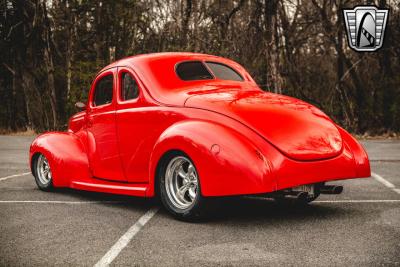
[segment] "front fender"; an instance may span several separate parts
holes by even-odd
[[[60,132],[50,132],[38,136],[32,143],[30,147],[30,161],[31,171],[33,166],[32,163],[33,158],[39,153],[43,153],[48,160],[52,173],[53,181],[53,185],[57,187],[68,187],[72,178],[86,178],[90,177],[89,163],[88,160],[84,145],[76,135],[72,133]]]
[[[249,194],[255,194],[271,191],[276,187],[276,183],[270,174],[271,170],[268,160],[264,158],[257,148],[245,137],[235,130],[214,122],[199,120],[188,120],[174,124],[163,132],[156,143],[151,156],[149,173],[151,174],[149,190],[146,196],[153,196],[156,172],[157,166],[162,156],[169,151],[174,150],[180,150],[187,154],[193,161],[197,169],[200,179],[200,183],[203,196],[219,196]]]

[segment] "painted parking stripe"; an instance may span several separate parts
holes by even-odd
[[[326,200],[314,201],[311,203],[400,203],[400,199],[393,199],[389,200]]]
[[[94,266],[97,267],[109,266],[112,262],[119,254],[129,243],[132,239],[143,227],[157,212],[159,208],[153,208],[148,211],[141,217],[140,217],[138,221],[133,224],[124,235],[122,235],[119,239],[110,249]]]
[[[7,179],[18,177],[20,176],[24,176],[30,174],[31,174],[31,172],[27,172],[25,173],[17,174],[4,177],[2,177],[1,176],[0,181],[8,180]]]
[[[29,203],[48,204],[89,204],[106,203],[110,203],[114,204],[116,203],[118,204],[125,203],[127,202],[115,201],[49,201],[31,200],[0,200],[0,204],[3,203],[7,204],[8,203],[17,203],[15,204],[22,203]]]
[[[371,175],[374,179],[378,181],[384,185],[388,188],[399,194],[400,194],[400,189],[396,188],[396,186],[387,180],[385,179],[381,176],[373,172],[372,171]]]

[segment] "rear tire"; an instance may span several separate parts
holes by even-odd
[[[167,155],[160,163],[158,174],[158,190],[161,201],[164,207],[177,219],[187,221],[195,221],[204,218],[209,200],[203,197],[201,193],[200,180],[196,167],[190,158],[182,152],[178,151],[174,151]]]
[[[45,191],[51,191],[53,188],[53,180],[52,173],[50,167],[50,165],[47,159],[44,155],[41,153],[34,157],[33,165],[32,168],[36,183],[39,189]]]

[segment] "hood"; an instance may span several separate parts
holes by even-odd
[[[192,96],[186,100],[185,106],[195,108],[200,108],[220,113],[239,121],[255,131],[278,149],[284,154],[292,159],[304,161],[328,159],[338,155],[342,149],[342,141],[340,133],[333,122],[321,111],[315,107],[300,100],[286,96],[264,92],[258,89],[254,90],[227,89],[223,90],[216,90],[192,92]]]

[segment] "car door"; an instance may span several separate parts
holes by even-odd
[[[117,108],[116,116],[118,137],[119,143],[121,160],[128,182],[141,183],[149,181],[148,172],[150,155],[156,139],[154,131],[157,129],[154,116],[161,116],[155,107],[146,101],[145,95],[140,82],[137,76],[130,68],[122,67],[118,67],[118,85]]]
[[[88,141],[87,143],[90,166],[94,177],[109,180],[126,181],[123,171],[119,154],[118,142],[117,138],[115,109],[116,105],[116,67],[102,73],[97,76],[92,86],[89,101],[89,106],[87,112],[87,125]]]

